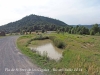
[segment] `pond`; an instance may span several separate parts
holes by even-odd
[[[42,55],[47,54],[47,57],[51,58],[49,59],[60,60],[58,59],[62,58],[62,52],[64,51],[54,46],[53,43],[47,40],[46,39],[46,43],[43,41],[38,41],[39,43],[43,42],[42,43],[44,42],[44,44],[36,46],[31,47],[33,46],[29,47],[32,48],[30,49],[34,51],[35,49],[35,51],[40,53]],[[47,43],[47,41],[48,41],[48,42]]]

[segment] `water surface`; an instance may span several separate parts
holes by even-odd
[[[50,58],[50,59],[59,60],[62,56],[62,50],[61,50],[53,45],[53,42],[52,44],[49,40],[49,42],[45,44],[45,43],[41,45],[37,46],[31,47],[31,49],[37,51],[42,55],[44,55],[44,53],[48,55],[46,56]]]

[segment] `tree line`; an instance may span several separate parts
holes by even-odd
[[[31,34],[31,32],[37,31],[35,32],[41,31],[43,33],[47,31],[56,31],[59,35],[59,33],[63,33],[67,32],[71,34],[75,34],[86,35],[100,35],[100,26],[99,28],[98,24],[94,24],[91,29],[89,29],[83,26],[78,26],[78,25],[75,27],[67,25],[68,26],[64,26],[50,25],[38,25],[25,27],[21,28],[20,31],[21,34],[24,34],[28,32]]]
[[[90,29],[83,26],[78,26],[78,25],[75,27],[67,27],[65,30],[64,28],[61,30],[59,31],[64,31],[64,29],[66,33],[67,32],[71,34],[75,34],[86,35],[100,35],[100,28],[98,24],[94,24]]]

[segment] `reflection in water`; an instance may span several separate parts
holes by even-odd
[[[43,45],[33,48],[34,50],[39,51],[39,54],[40,52],[42,56],[43,55],[45,51],[47,54],[47,55],[50,59],[59,60],[62,56],[62,52],[58,49],[53,46],[52,43],[48,43],[48,44]]]

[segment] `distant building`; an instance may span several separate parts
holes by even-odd
[[[4,31],[0,31],[0,36],[5,36],[5,32]]]

